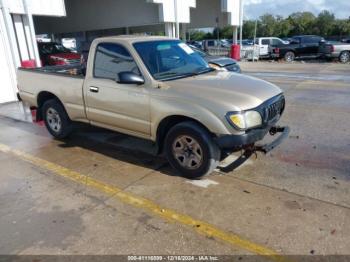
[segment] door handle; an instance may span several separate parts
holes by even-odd
[[[97,93],[99,92],[99,88],[97,87],[90,87],[89,91],[90,89],[90,92]]]

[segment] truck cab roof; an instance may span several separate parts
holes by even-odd
[[[163,36],[150,36],[128,35],[120,35],[116,36],[113,36],[98,38],[93,41],[103,42],[107,42],[112,40],[116,40],[121,41],[132,43],[139,42],[153,41],[170,40],[178,40],[176,39]]]

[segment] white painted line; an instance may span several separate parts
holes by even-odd
[[[199,180],[187,181],[185,182],[192,184],[192,185],[204,188],[208,188],[211,185],[218,185],[219,183],[215,181],[207,179],[202,179],[204,180]]]

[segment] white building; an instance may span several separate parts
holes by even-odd
[[[41,65],[36,40],[36,34],[49,34],[56,38],[73,37],[77,39],[79,43],[90,43],[94,38],[107,35],[153,32],[154,33],[164,33],[169,36],[174,37],[185,36],[186,31],[191,28],[216,27],[218,20],[220,26],[229,25],[237,26],[239,22],[239,6],[240,0],[98,0],[0,0],[1,13],[0,18],[0,69],[0,75],[2,82],[0,86],[0,103],[16,100],[17,87],[16,78],[16,70],[25,60],[35,60],[37,65]]]
[[[1,11],[0,20],[0,77],[1,81],[0,90],[0,103],[12,101],[16,100],[17,87],[16,78],[16,69],[20,66],[22,61],[31,60],[36,60],[36,64],[40,64],[40,60],[37,47],[33,22],[32,15],[49,16],[66,16],[64,1],[62,0],[0,0]]]

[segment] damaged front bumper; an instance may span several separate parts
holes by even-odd
[[[263,129],[257,129],[251,130],[242,135],[226,135],[216,138],[216,142],[220,148],[220,149],[225,150],[235,150],[249,147],[254,148],[255,151],[259,151],[265,153],[265,154],[275,148],[282,143],[284,139],[288,138],[290,131],[290,127],[282,127],[274,126],[269,128]],[[277,133],[281,133],[279,137],[272,142],[268,144],[264,145],[255,145],[255,143],[262,140],[268,133],[273,136],[277,134]]]
[[[289,135],[290,133],[290,129],[287,125],[286,127],[272,127],[269,132],[271,133],[269,134],[273,136],[277,134],[277,133],[281,133],[278,138],[271,142],[271,143],[263,145],[255,145],[255,150],[258,151],[262,152],[266,154],[281,144],[285,138],[286,139]]]

